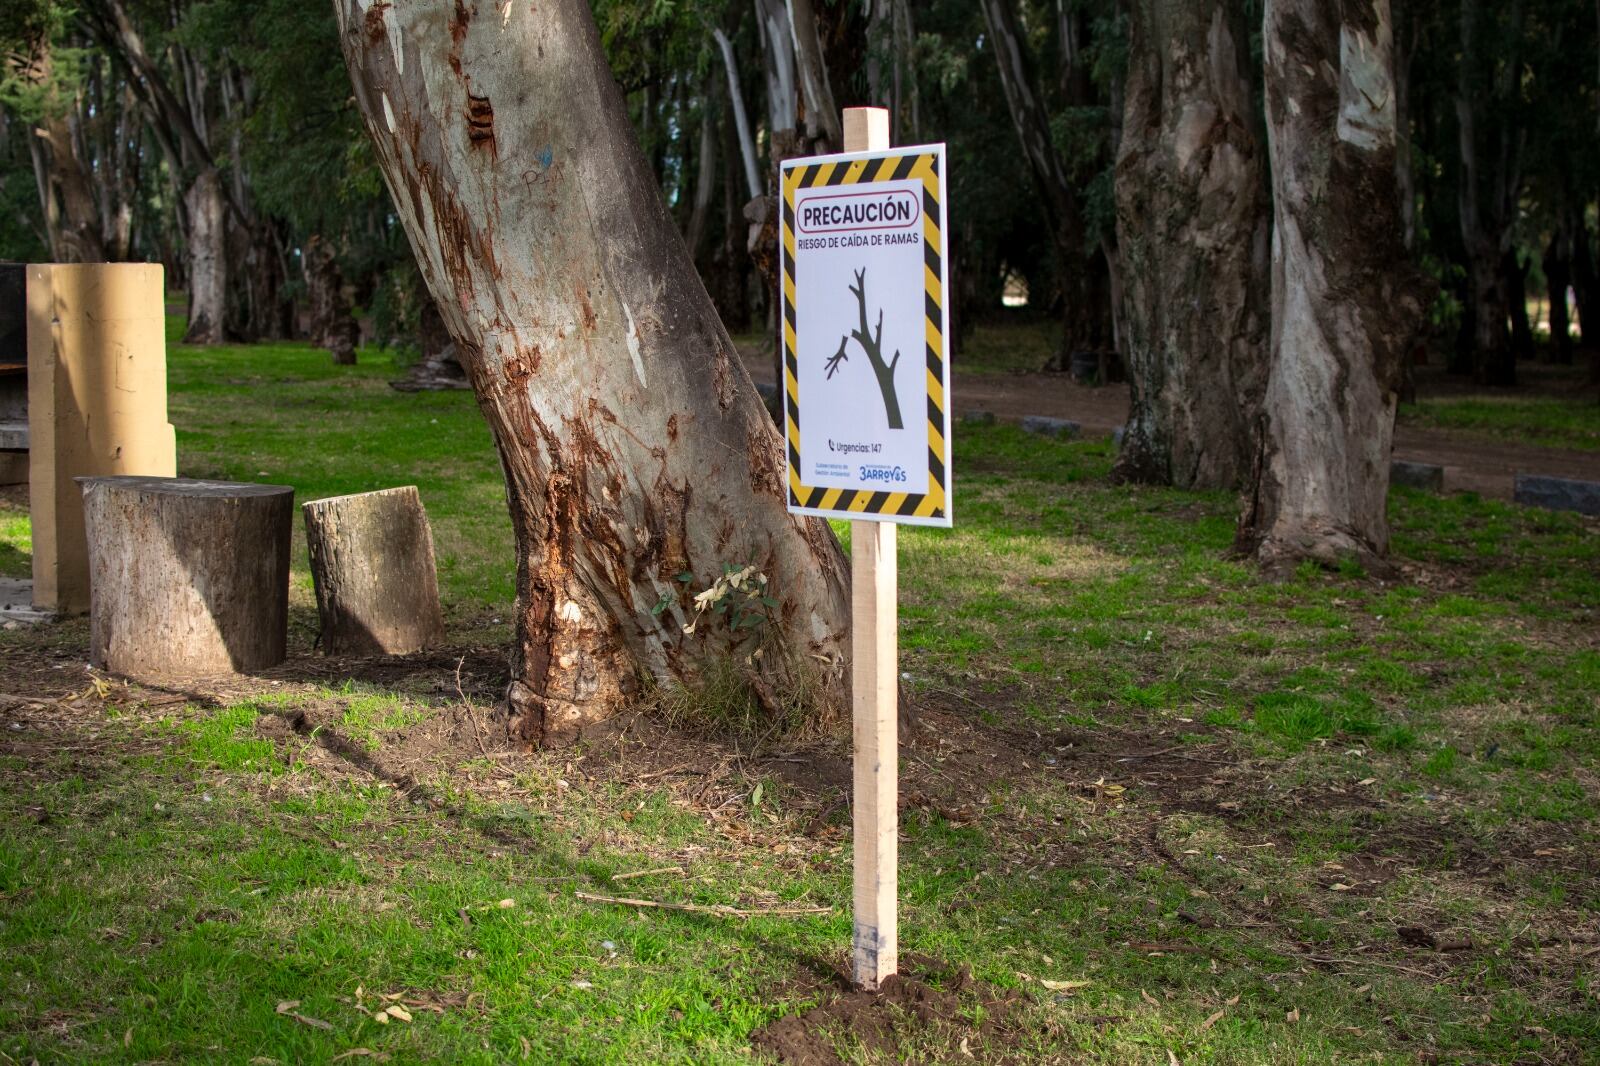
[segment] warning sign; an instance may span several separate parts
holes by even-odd
[[[948,374],[944,356],[948,327],[944,145],[936,145],[788,160],[783,164],[781,257],[789,509],[795,513],[929,525],[950,526]]]

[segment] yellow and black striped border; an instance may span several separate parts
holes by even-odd
[[[782,171],[781,267],[789,508],[793,513],[949,527],[949,423],[944,339],[948,335],[947,272],[944,242],[946,197],[943,144],[785,161]],[[813,487],[801,482],[800,421],[794,272],[796,192],[805,188],[920,178],[923,184],[923,214],[928,454],[928,492],[919,494]]]

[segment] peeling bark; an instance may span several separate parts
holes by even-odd
[[[1115,472],[1120,479],[1193,488],[1237,488],[1249,481],[1255,452],[1253,437],[1265,383],[1270,213],[1264,178],[1264,151],[1257,138],[1248,66],[1248,37],[1238,5],[1221,0],[1138,0],[1132,5],[1130,55],[1116,183],[1131,408]]]
[[[559,0],[534,6],[446,0],[395,5],[367,0],[335,0],[355,94],[400,216],[498,445],[517,544],[517,633],[508,698],[513,736],[525,742],[561,742],[625,704],[643,678],[692,684],[706,663],[727,657],[730,642],[705,627],[686,637],[683,571],[707,586],[725,564],[758,566],[782,606],[769,626],[771,651],[752,664],[760,685],[783,688],[803,673],[823,672],[818,713],[833,714],[842,704],[842,650],[849,621],[844,559],[826,524],[785,513],[780,443],[681,243],[631,129],[586,2]]]
[[[1422,319],[1426,286],[1405,253],[1394,161],[1396,137],[1389,0],[1267,0],[1264,16],[1266,109],[1274,204],[1270,365],[1255,483],[1241,521],[1241,541],[1271,571],[1308,559],[1331,565],[1350,557],[1379,569],[1388,545],[1386,503],[1393,424],[1402,359]]]

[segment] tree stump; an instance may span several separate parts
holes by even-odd
[[[115,476],[81,478],[90,566],[91,661],[94,666],[139,680],[160,681],[258,670],[280,663],[285,657],[293,491],[292,487],[173,478]]]
[[[321,643],[326,654],[404,655],[444,642],[431,530],[415,485],[313,501],[302,505],[321,624]]]

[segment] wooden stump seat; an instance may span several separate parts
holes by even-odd
[[[112,673],[153,682],[258,670],[281,663],[286,654],[288,578],[294,489],[284,486],[160,477],[112,476],[81,478],[90,567],[91,663]]]
[[[310,560],[321,622],[321,643],[325,653],[340,655],[405,655],[443,643],[444,635],[430,525],[415,485],[310,501],[303,505]]]

